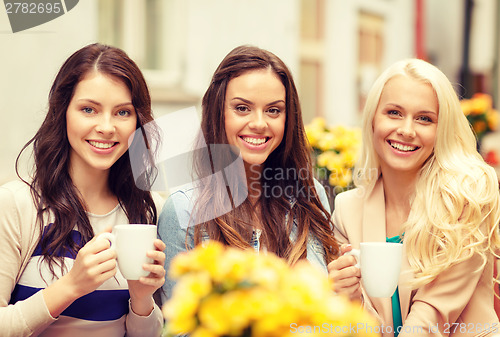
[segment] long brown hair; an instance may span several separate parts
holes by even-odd
[[[153,120],[149,90],[141,72],[137,65],[120,49],[99,44],[91,44],[77,51],[66,60],[59,71],[50,90],[48,112],[41,126],[35,135],[22,149],[16,160],[16,171],[18,176],[29,185],[37,210],[37,220],[41,229],[41,255],[49,262],[50,270],[54,272],[53,266],[57,261],[63,269],[62,256],[69,254],[76,256],[79,249],[95,235],[86,212],[85,205],[69,174],[70,146],[67,135],[66,112],[78,83],[88,72],[95,71],[114,77],[124,82],[130,91],[133,105],[137,114],[137,128],[141,130],[145,142],[149,143],[143,126]],[[128,151],[113,164],[110,170],[108,184],[111,191],[118,199],[130,222],[135,223],[156,223],[157,211],[150,192],[146,189],[138,188],[135,183],[129,157],[129,152],[139,140],[135,137]],[[31,182],[26,181],[19,175],[19,161],[22,154],[31,144],[33,148],[34,165]],[[154,179],[155,170],[152,160],[149,164],[149,169],[141,180]],[[82,243],[77,243],[72,239],[71,234],[76,225],[82,237]],[[48,211],[53,217],[53,224],[44,228],[44,216]]]
[[[232,50],[219,65],[202,100],[202,118],[201,127],[204,138],[210,149],[210,144],[228,144],[225,128],[224,109],[226,90],[230,80],[252,70],[271,69],[280,79],[286,89],[286,121],[283,142],[269,155],[262,168],[268,173],[261,175],[262,192],[260,198],[260,217],[263,223],[262,240],[267,250],[287,259],[291,265],[307,255],[307,245],[309,234],[314,234],[322,244],[326,253],[325,260],[329,263],[338,253],[338,245],[334,238],[330,216],[321,203],[314,185],[310,155],[304,129],[298,95],[291,73],[283,62],[271,52],[252,46],[241,46]],[[195,243],[201,242],[203,233],[208,234],[209,238],[231,246],[247,248],[252,229],[249,219],[255,210],[248,199],[229,212],[214,219],[203,222],[201,226],[195,226]],[[239,193],[237,184],[239,180],[226,177],[224,182],[214,183],[205,183],[200,192],[194,208],[199,215],[224,208],[222,195],[227,191],[214,191],[214,187],[229,185],[228,192],[233,195]],[[211,158],[207,158],[207,152],[197,151],[194,156],[195,173],[199,176],[214,180],[219,178],[211,173],[218,170],[213,153]],[[298,227],[296,239],[292,242],[290,238],[294,218]],[[288,191],[280,196],[274,197],[272,190]],[[228,151],[227,157],[233,152]],[[217,157],[225,156],[218,153]],[[228,163],[231,159],[222,161]]]

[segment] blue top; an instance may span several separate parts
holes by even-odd
[[[186,251],[186,246],[190,249],[194,247],[194,239],[193,220],[191,216],[194,204],[193,195],[196,188],[191,185],[187,187],[179,190],[171,194],[167,200],[159,217],[158,226],[158,232],[159,238],[166,244],[165,255],[166,253],[165,266],[165,270],[169,270],[171,260],[180,252]],[[324,257],[325,253],[322,243],[312,234],[310,234],[307,245],[307,260],[321,268],[327,275],[327,268]],[[315,187],[323,207],[330,213],[330,209],[327,197],[323,186],[315,180]],[[167,276],[161,294],[163,304],[171,295],[175,282]],[[260,230],[254,230],[249,243],[257,252],[260,250]],[[296,237],[297,225],[295,218],[290,236],[292,240]],[[203,235],[202,240],[209,240],[208,235]],[[286,214],[283,220],[286,223],[289,214]],[[295,200],[290,200],[291,207],[293,207]]]
[[[402,318],[398,287],[396,290],[391,299],[392,301],[393,324],[394,330],[394,337],[396,337],[399,335],[398,328],[402,327]],[[386,242],[397,243],[402,243],[400,236],[399,235],[390,238],[386,238]]]

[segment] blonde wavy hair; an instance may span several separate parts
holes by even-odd
[[[413,286],[418,287],[432,282],[443,270],[468,259],[477,253],[482,259],[481,269],[485,265],[491,252],[495,257],[500,244],[500,239],[498,226],[500,221],[500,208],[498,179],[493,169],[487,165],[477,151],[475,136],[460,106],[459,99],[452,85],[445,75],[436,67],[422,60],[416,59],[407,59],[395,63],[382,73],[373,86],[367,97],[363,114],[363,145],[358,163],[355,168],[354,181],[357,187],[361,187],[367,192],[371,191],[379,177],[380,167],[373,145],[373,131],[372,122],[385,84],[396,75],[406,76],[432,86],[437,98],[439,108],[437,130],[434,150],[421,169],[417,180],[409,216],[402,228],[408,259],[415,276]]]

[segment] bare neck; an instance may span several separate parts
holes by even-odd
[[[251,167],[245,163],[245,169],[247,184],[249,201],[254,205],[259,200],[262,193],[261,179],[262,171],[262,167],[254,165]]]
[[[385,177],[383,173],[382,175],[384,189],[386,220],[386,228],[387,236],[390,237],[401,234],[402,225],[405,223],[408,218],[411,209],[410,200],[414,193],[416,178],[415,176],[400,174],[402,175],[386,174]]]
[[[95,214],[106,214],[116,207],[118,201],[116,197],[109,188],[108,183],[109,171],[88,171],[76,168],[72,168],[70,171],[71,178],[74,185],[79,192],[84,204],[84,206],[88,212]]]

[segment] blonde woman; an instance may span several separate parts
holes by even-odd
[[[353,256],[342,256],[329,264],[329,274],[335,285],[335,290],[361,301],[379,317],[382,336],[443,336],[492,336],[498,327],[498,319],[493,306],[493,270],[494,252],[499,246],[498,226],[500,219],[498,182],[494,170],[485,163],[476,150],[475,137],[460,107],[458,98],[450,82],[439,69],[422,60],[410,59],[398,62],[390,67],[377,79],[368,96],[363,114],[363,147],[355,172],[356,189],[340,194],[335,201],[334,221],[336,238],[341,244],[341,254],[358,247],[360,242],[373,241],[402,241],[404,250],[402,269],[398,287],[392,298],[368,298],[360,283],[360,273]]]

